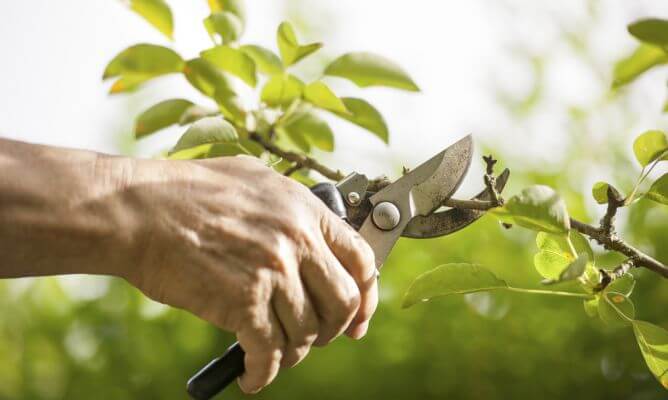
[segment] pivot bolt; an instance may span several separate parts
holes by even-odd
[[[395,228],[399,224],[401,217],[400,211],[395,205],[390,202],[381,202],[374,207],[372,214],[372,219],[374,223],[378,228],[382,230],[389,231]]]
[[[354,206],[356,206],[360,204],[361,198],[358,192],[353,191],[348,193],[347,197],[348,203]]]

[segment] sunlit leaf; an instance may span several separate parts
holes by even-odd
[[[243,45],[239,49],[254,60],[258,71],[264,74],[271,75],[282,73],[284,69],[283,65],[279,57],[270,50],[260,46],[254,45]]]
[[[622,294],[628,297],[631,295],[635,286],[635,280],[633,275],[627,273],[621,277],[616,279],[608,285],[605,289],[606,292],[614,292]]]
[[[659,46],[664,46],[668,45],[668,20],[653,18],[640,20],[629,25],[628,28],[629,33],[641,41]]]
[[[191,101],[183,99],[170,99],[159,103],[151,107],[138,116],[135,123],[135,137],[138,138],[145,136],[174,124],[178,123],[181,119],[185,111],[193,105]]]
[[[220,143],[230,143],[237,142],[239,138],[236,129],[228,122],[221,117],[208,117],[199,120],[192,124],[188,129],[181,137],[171,152],[175,152],[205,144]]]
[[[235,121],[241,125],[244,124],[246,112],[239,97],[235,93],[230,91],[225,87],[220,86],[216,91],[213,97],[217,103],[222,114],[230,120]]]
[[[230,91],[233,91],[229,81],[220,70],[209,62],[201,58],[195,58],[187,62],[183,72],[186,78],[191,84],[195,88],[205,95],[213,98],[218,87],[223,87]]]
[[[308,108],[302,108],[294,113],[278,127],[278,132],[283,132],[300,147],[303,151],[308,152],[311,144],[321,150],[331,152],[334,148],[334,138],[332,130],[326,122],[318,117],[313,111]]]
[[[141,16],[162,33],[170,39],[173,39],[173,27],[174,29],[173,16],[170,7],[164,0],[131,0],[129,5],[131,9]]]
[[[255,61],[240,50],[232,47],[223,45],[206,50],[201,53],[201,57],[217,67],[238,77],[250,86],[255,88],[257,81]]]
[[[453,294],[460,294],[484,291],[492,289],[507,288],[506,282],[496,277],[493,273],[479,265],[462,263],[454,263],[439,266],[418,276],[411,284],[403,299],[402,307],[407,308],[419,302],[429,300],[433,298]]]
[[[601,294],[598,311],[600,318],[606,323],[614,326],[628,324],[631,320],[635,318],[635,307],[628,297],[620,293],[609,291],[607,291]]]
[[[598,204],[606,204],[608,201],[608,197],[607,193],[609,184],[605,182],[596,182],[592,188],[592,195]]]
[[[261,100],[270,106],[287,106],[294,100],[301,97],[303,92],[304,83],[293,75],[281,74],[283,75],[275,75],[271,77],[262,90],[261,95]]]
[[[387,125],[383,117],[371,104],[364,100],[357,98],[345,97],[341,99],[346,107],[348,113],[336,113],[336,115],[370,131],[380,138],[383,142],[388,143],[389,139],[389,134]]]
[[[641,166],[645,167],[653,161],[661,157],[661,160],[668,160],[668,138],[665,132],[657,130],[651,130],[645,132],[636,138],[633,145],[633,149],[636,157]]]
[[[647,198],[653,201],[666,205],[668,205],[668,172],[657,179],[652,185],[646,195]]]
[[[235,42],[241,37],[244,28],[243,23],[238,16],[230,12],[224,11],[213,13],[203,21],[204,26],[214,42],[216,42],[216,34],[221,38],[221,44],[226,44],[231,42]]]
[[[315,81],[305,86],[303,92],[304,99],[316,106],[323,109],[337,113],[346,113],[348,112],[342,100],[324,83],[320,81]]]
[[[667,390],[668,388],[668,331],[660,327],[644,321],[637,320],[632,323],[635,336],[646,363],[652,373]]]
[[[613,86],[615,89],[631,82],[643,73],[655,66],[668,63],[668,56],[665,51],[658,47],[646,44],[642,44],[628,57],[617,62],[614,69]]]
[[[540,231],[536,237],[536,242],[539,252],[534,255],[534,264],[537,270],[544,278],[557,281],[561,280],[564,272],[576,259],[571,250],[568,240],[569,237],[577,256],[578,254],[586,253],[589,259],[593,260],[593,252],[587,240],[579,233],[575,231],[571,231],[568,236],[551,234]]]
[[[376,86],[383,86],[412,91],[419,91],[418,87],[405,71],[395,63],[383,57],[370,53],[362,52],[346,53],[341,56],[328,65],[325,70],[326,75],[334,76],[344,78],[349,80],[361,87]]]
[[[322,47],[322,43],[314,43],[303,45],[299,44],[297,37],[290,23],[284,22],[279,25],[277,36],[277,42],[281,57],[285,65],[289,66],[294,64]]]
[[[139,44],[130,47],[124,50],[111,60],[105,69],[103,79],[115,77],[120,77],[111,89],[112,93],[116,93],[133,90],[141,84],[155,77],[171,73],[181,72],[184,67],[184,61],[177,53],[170,49],[162,46],[147,44]]]
[[[245,18],[246,20],[245,13],[244,0],[208,0],[208,2],[211,12],[217,12],[226,11],[236,15],[244,24]]]
[[[519,194],[510,198],[503,209],[498,211],[495,215],[500,216],[504,213],[506,219],[510,218],[514,224],[533,230],[557,234],[566,234],[570,228],[570,222],[565,203],[557,193],[552,188],[542,185],[535,185],[525,189]]]

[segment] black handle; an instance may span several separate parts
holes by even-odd
[[[187,391],[194,400],[208,400],[224,389],[244,372],[244,359],[245,353],[238,342],[234,342],[221,357],[215,359],[205,366],[190,379],[187,384]],[[312,187],[311,191],[325,203],[335,214],[344,219],[346,218],[346,209],[342,196],[336,187],[330,183],[319,183]]]

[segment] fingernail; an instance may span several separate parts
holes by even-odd
[[[370,321],[366,321],[353,327],[350,332],[349,334],[353,339],[358,340],[359,340],[365,336],[368,330],[369,322]]]

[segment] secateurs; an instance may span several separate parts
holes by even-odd
[[[359,231],[375,252],[376,267],[380,269],[399,237],[430,238],[448,235],[467,226],[482,216],[485,212],[471,209],[452,208],[445,211],[437,211],[456,191],[467,172],[471,163],[473,150],[472,136],[468,135],[401,177],[376,192],[369,191],[369,181],[364,174],[353,173],[336,184],[322,183],[315,185],[312,190],[330,209]],[[194,399],[203,400],[213,397],[244,372],[244,351],[236,342],[220,357],[212,361],[189,380],[187,390]],[[507,168],[496,180],[496,191],[502,191],[509,176]],[[487,189],[475,196],[476,200],[490,200],[491,194]]]

